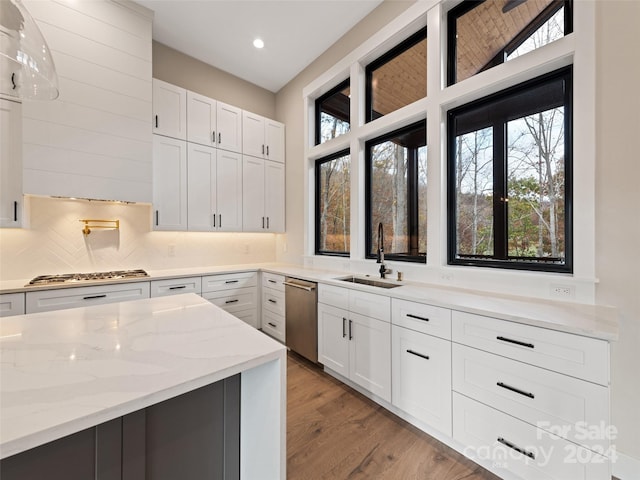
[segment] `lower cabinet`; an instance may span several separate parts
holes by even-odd
[[[7,480],[44,479],[53,480],[137,480],[147,478],[157,480],[192,479],[232,480],[240,478],[240,374],[171,399],[4,459],[0,463],[0,478]]]
[[[26,314],[33,313],[104,304],[146,298],[150,298],[150,282],[146,281],[84,287],[63,288],[30,292],[26,292]]]
[[[393,324],[392,331],[392,404],[406,412],[425,424],[451,436],[452,428],[451,393],[451,342],[446,340],[398,326]]]
[[[284,276],[268,273],[262,273],[262,318],[261,327],[264,332],[283,343],[286,343],[285,304],[285,297]]]
[[[240,272],[240,273],[212,275],[202,277],[201,287],[202,291],[201,296],[212,303],[216,305],[252,326],[258,329],[257,302],[257,272]]]
[[[366,316],[321,303],[318,306],[318,361],[328,368],[345,377],[386,401],[391,402],[391,326],[389,322]]]
[[[20,315],[25,313],[25,293],[8,293],[6,294],[0,294],[0,317],[3,317],[16,315]]]

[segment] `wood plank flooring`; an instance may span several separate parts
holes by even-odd
[[[287,420],[287,476],[288,480],[341,479],[444,480],[497,480],[498,478],[443,444],[432,438],[332,377],[324,373],[321,369],[291,352],[288,359]]]

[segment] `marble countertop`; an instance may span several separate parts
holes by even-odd
[[[47,442],[146,407],[276,359],[285,359],[285,347],[195,294],[171,296],[3,318],[0,322],[0,458],[4,458]]]
[[[618,339],[618,310],[613,307],[543,299],[512,295],[502,295],[497,293],[415,282],[386,280],[391,283],[399,283],[402,287],[387,289],[343,282],[336,279],[350,274],[346,272],[324,270],[295,265],[272,263],[212,266],[160,270],[148,270],[149,277],[141,279],[132,279],[127,282],[161,280],[161,279],[252,271],[262,271],[291,276],[307,280],[370,292],[395,298],[426,303],[465,312],[492,317],[610,341]],[[0,293],[20,292],[115,283],[111,281],[89,282],[80,284],[37,287],[24,287],[28,280],[0,281]]]

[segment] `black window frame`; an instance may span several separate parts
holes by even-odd
[[[425,26],[393,48],[378,58],[367,65],[365,69],[365,124],[385,115],[380,115],[374,116],[372,100],[373,91],[372,86],[372,79],[373,71],[397,57],[423,40],[427,39],[427,27]],[[425,67],[425,76],[426,74],[426,65]],[[428,94],[425,90],[425,96]]]
[[[564,37],[573,32],[573,0],[554,0],[551,4],[544,9],[532,22],[499,52],[477,73],[479,73],[506,62],[507,57],[523,43],[539,28],[557,12],[564,6],[565,11],[564,16]],[[456,78],[457,28],[456,22],[459,18],[488,0],[464,0],[463,2],[450,10],[447,15],[447,86],[453,85],[458,82]]]
[[[326,100],[337,93],[338,93],[345,89],[346,87],[350,87],[350,78],[348,78],[315,100],[315,145],[321,145],[321,115],[322,111],[320,105]],[[348,122],[351,129],[351,123],[350,106],[347,120],[337,117],[335,117]]]
[[[315,204],[314,213],[315,217],[314,222],[315,229],[314,234],[314,249],[315,255],[326,256],[350,257],[350,249],[346,252],[342,252],[326,250],[320,250],[320,194],[321,190],[320,181],[321,177],[320,172],[321,165],[345,156],[349,156],[351,162],[350,149],[348,148],[342,150],[315,160],[314,170],[315,196]]]
[[[573,273],[573,86],[573,66],[569,65],[560,69],[524,82],[504,90],[451,110],[447,114],[447,193],[448,265],[472,266],[559,273]],[[506,175],[507,149],[505,132],[508,121],[516,117],[509,117],[508,112],[496,113],[492,106],[499,102],[545,84],[559,80],[564,79],[563,92],[565,113],[564,120],[565,143],[564,182],[564,247],[564,263],[553,263],[553,261],[537,258],[516,260],[508,258],[508,201],[502,201],[508,188]],[[454,118],[456,114],[484,106],[488,115],[502,116],[502,129],[493,143],[494,168],[493,173],[493,197],[494,253],[493,258],[468,258],[457,258],[456,179],[456,132]],[[498,121],[493,118],[493,126]],[[531,101],[532,107],[537,102]],[[500,157],[502,162],[496,161]]]
[[[401,128],[367,141],[365,145],[365,235],[365,259],[375,259],[376,255],[372,253],[374,228],[377,232],[377,225],[372,225],[372,168],[371,147],[402,135],[418,128],[425,128],[425,147],[426,145],[426,118]],[[407,193],[409,243],[415,245],[419,245],[419,232],[418,169],[418,161],[417,148],[415,154],[408,157],[409,168],[415,169],[415,175],[407,176]],[[415,255],[397,254],[385,251],[385,260],[410,262],[415,263],[426,263],[427,254],[421,255]]]

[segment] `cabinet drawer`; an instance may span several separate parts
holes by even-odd
[[[349,311],[388,322],[390,322],[390,308],[391,302],[389,297],[355,290],[349,290]]]
[[[269,311],[262,311],[262,330],[269,335],[283,343],[285,343],[285,322],[284,318],[280,316]]]
[[[151,297],[156,297],[179,294],[186,293],[195,293],[200,295],[201,291],[201,277],[189,277],[187,278],[181,278],[151,281]]]
[[[25,313],[25,293],[12,293],[10,294],[0,294],[0,317],[4,317],[23,314]]]
[[[262,272],[262,285],[264,288],[268,288],[284,292],[285,288],[284,284],[285,278],[284,276],[270,273]]]
[[[392,323],[409,329],[451,340],[451,310],[444,308],[408,301],[396,299],[392,299],[391,303],[392,309]]]
[[[255,328],[258,328],[258,320],[257,309],[254,309],[235,312],[232,313],[234,316]]]
[[[349,289],[338,287],[332,285],[320,284],[318,287],[318,302],[347,310],[349,307]]]
[[[535,427],[480,403],[454,392],[453,397],[453,438],[467,446],[464,451],[465,455],[477,462],[491,465],[497,469],[503,468],[526,480],[554,479],[561,480],[597,480],[610,478],[609,463],[607,458]],[[519,453],[515,448],[528,452],[529,456]]]
[[[267,310],[281,316],[285,316],[285,296],[284,292],[279,291],[270,289],[264,289],[262,293],[262,304],[263,310]]]
[[[226,311],[232,313],[245,310],[253,309],[257,309],[257,292],[256,288],[239,288],[232,290],[226,290],[218,292],[211,292],[203,293],[202,297],[217,306],[221,307]]]
[[[396,406],[428,425],[451,436],[451,342],[435,337],[397,326],[392,325],[392,403]]]
[[[453,311],[452,316],[452,341],[510,358],[597,383],[606,386],[609,382],[609,345],[606,341],[488,317]]]
[[[240,273],[213,275],[202,277],[202,293],[224,290],[248,287],[257,286],[257,272],[242,272]]]
[[[118,302],[146,298],[150,298],[150,282],[134,282],[107,286],[103,285],[87,287],[67,288],[26,293],[26,313],[32,313],[57,310]]]
[[[590,448],[608,447],[608,440],[585,438],[585,428],[605,426],[609,425],[609,393],[606,387],[543,369],[461,345],[453,344],[453,389],[459,392],[538,427],[544,428]]]

